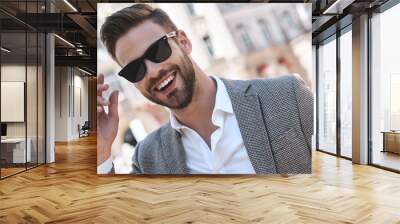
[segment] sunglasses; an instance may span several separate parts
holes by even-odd
[[[171,55],[172,51],[170,46],[168,42],[168,38],[175,37],[176,35],[176,30],[165,35],[153,43],[145,52],[141,57],[137,59],[132,61],[123,68],[118,74],[126,79],[131,82],[134,83],[138,82],[143,79],[147,71],[144,59],[146,59],[156,63],[160,63],[168,59]]]

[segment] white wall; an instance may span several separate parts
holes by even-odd
[[[88,78],[86,77],[81,76],[82,73],[75,69],[74,72],[74,83],[73,81],[74,90],[71,97],[74,101],[74,102],[70,104],[75,106],[72,109],[72,111],[71,128],[70,136],[72,136],[72,138],[77,138],[79,137],[78,128],[78,123],[81,127],[83,125],[85,121],[88,121]]]
[[[69,82],[69,76],[67,75],[69,70],[67,67],[56,67],[55,70],[55,109],[55,141],[68,141],[68,132],[67,117],[69,116],[68,111],[68,102],[69,98],[68,94]]]
[[[22,82],[26,83],[25,76],[26,78],[26,72],[28,72],[28,78],[27,99],[27,122],[7,122],[7,137],[25,137],[25,126],[28,125],[28,138],[32,134],[36,135],[36,124],[37,118],[36,109],[37,105],[36,92],[36,80],[30,79],[30,75],[36,75],[36,67],[32,66],[29,66],[13,64],[6,65],[1,65],[1,82]],[[1,108],[1,110],[10,110],[10,108]],[[24,110],[24,108],[21,109]]]
[[[317,63],[316,59],[317,50],[315,45],[312,45],[312,90],[314,98],[314,117],[313,122],[314,126],[313,133],[314,133],[312,139],[312,149],[315,150],[316,148],[316,132],[317,128],[316,123],[317,116],[316,111],[316,79],[316,67]]]
[[[44,75],[40,66],[38,67],[29,65],[27,66],[19,64],[3,64],[1,67],[1,75],[2,87],[4,82],[23,82],[26,86],[26,105],[25,107],[24,93],[24,89],[17,90],[21,97],[20,108],[13,108],[10,106],[1,106],[2,113],[20,113],[22,117],[22,121],[18,122],[7,122],[7,137],[12,138],[24,138],[25,134],[29,140],[31,149],[32,161],[35,162],[37,157],[40,163],[44,163],[44,152],[45,148],[44,136],[45,132],[44,128],[45,124],[44,115],[44,93],[45,93],[43,80]],[[4,91],[6,89],[2,89],[2,98],[8,97]],[[24,117],[26,111],[26,121]]]
[[[88,119],[88,78],[81,75],[84,74],[75,68],[69,67],[56,67],[55,100],[55,141],[67,141],[79,138],[78,128],[78,124],[82,126]],[[80,113],[80,105],[81,107],[82,113]]]

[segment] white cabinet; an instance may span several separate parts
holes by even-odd
[[[25,138],[8,138],[6,139],[2,139],[1,142],[2,145],[7,145],[7,147],[12,147],[12,158],[13,163],[21,163],[30,162],[33,160],[31,159],[32,155],[31,151],[32,145],[32,140],[28,137],[26,142],[27,144],[26,152],[25,149]]]

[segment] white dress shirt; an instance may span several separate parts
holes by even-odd
[[[197,132],[190,128],[183,125],[170,113],[170,121],[172,128],[180,133],[183,147],[186,155],[186,164],[190,173],[203,174],[254,174],[255,172],[250,160],[242,138],[236,117],[234,113],[229,95],[223,82],[217,77],[212,77],[216,80],[217,86],[215,104],[212,115],[212,122],[217,128],[211,135],[210,148]]]

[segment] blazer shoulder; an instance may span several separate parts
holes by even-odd
[[[166,124],[148,134],[147,137],[138,143],[133,157],[133,166],[135,170],[134,174],[135,173],[148,173],[157,172],[157,167],[163,163],[162,158],[161,151],[158,149],[162,148],[161,138],[163,130],[168,128],[169,124]]]
[[[171,128],[169,123],[166,123],[159,128],[153,131],[146,136],[143,140],[139,142],[141,150],[144,150],[148,148],[157,148],[161,143],[161,133],[165,130],[169,128]]]
[[[162,133],[167,130],[165,129],[171,128],[169,124],[170,123],[168,123],[148,134],[146,138],[139,142],[136,148],[135,155],[135,162],[139,168],[140,166],[141,168],[142,169],[151,167],[153,168],[155,167],[157,162],[161,162],[162,158],[162,154],[160,149],[162,148]]]
[[[286,75],[274,78],[269,78],[257,79],[251,80],[252,84],[256,84],[256,85],[260,84],[266,87],[277,89],[281,89],[283,87],[292,87],[293,83],[300,82],[301,82],[301,78],[295,75],[289,74],[287,75]]]

